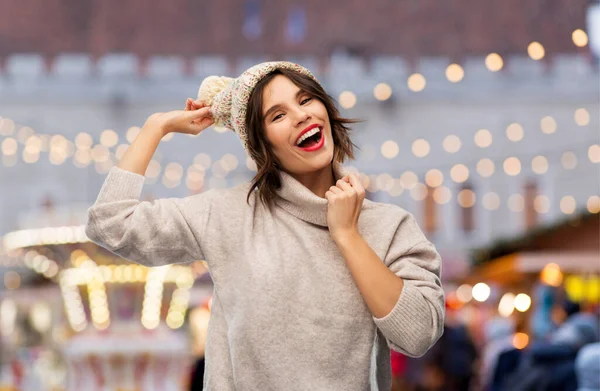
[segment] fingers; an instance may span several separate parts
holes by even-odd
[[[331,192],[333,194],[339,194],[343,193],[343,190],[336,186],[332,186],[329,188],[329,192]]]
[[[197,100],[196,101],[191,98],[187,98],[186,101],[185,111],[197,110],[199,109],[207,106],[206,104]]]
[[[361,182],[358,177],[354,174],[350,174],[348,177],[351,186],[356,190],[359,195],[364,195],[365,191],[365,190]]]
[[[339,180],[338,180],[336,184],[336,186],[346,192],[351,192],[353,189],[351,185],[343,178]]]
[[[206,106],[198,109],[193,109],[186,112],[185,114],[188,119],[188,120],[192,121],[207,117],[208,118],[212,118],[212,115],[210,111],[210,107]]]

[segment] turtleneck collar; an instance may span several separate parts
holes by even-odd
[[[287,173],[280,171],[281,181],[281,187],[277,192],[279,199],[276,200],[277,205],[296,217],[307,222],[321,226],[327,227],[327,208],[328,202],[326,198],[319,197],[306,187]],[[335,182],[345,175],[341,164],[333,161],[333,171]]]

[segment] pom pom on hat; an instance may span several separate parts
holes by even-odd
[[[231,87],[235,79],[223,76],[209,76],[203,80],[199,88],[197,99],[201,102],[206,104],[212,108],[214,123],[217,126],[223,126],[231,129],[230,115],[231,107]]]
[[[248,151],[248,136],[245,124],[248,102],[254,88],[259,81],[273,71],[282,68],[292,70],[309,77],[319,83],[309,70],[297,64],[285,61],[260,63],[250,68],[237,78],[233,78],[221,76],[210,76],[204,79],[198,91],[198,100],[209,105],[212,109],[214,125],[226,127],[237,133],[243,144],[244,148]]]
[[[216,95],[225,89],[228,85],[232,83],[234,79],[229,77],[221,76],[210,76],[205,78],[200,86],[198,93],[198,100],[211,106]]]

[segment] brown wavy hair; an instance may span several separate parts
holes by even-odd
[[[360,120],[345,118],[341,116],[333,98],[329,96],[320,84],[310,77],[292,70],[284,69],[276,69],[260,80],[254,88],[249,100],[246,118],[246,129],[248,129],[248,147],[250,156],[257,165],[257,173],[253,179],[247,197],[248,204],[253,191],[257,190],[259,199],[267,206],[271,206],[276,199],[276,191],[281,188],[280,164],[272,151],[271,146],[266,136],[263,113],[263,93],[266,87],[275,76],[282,75],[289,79],[304,92],[322,102],[326,108],[330,123],[334,145],[334,161],[341,163],[347,158],[354,159],[354,148],[358,148],[352,142],[349,135],[350,129],[347,125],[360,122]]]

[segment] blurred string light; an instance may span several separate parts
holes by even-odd
[[[194,283],[194,277],[190,268],[185,268],[180,271],[176,278],[177,289],[173,292],[166,319],[167,326],[173,329],[179,328],[184,324],[185,316],[189,306],[190,296],[190,289]]]
[[[17,137],[18,141],[22,144],[25,144],[28,138],[35,134],[34,130],[30,127],[26,126],[22,126],[17,133]]]
[[[128,145],[124,144],[118,146],[114,154],[110,152],[107,146],[101,143],[94,146],[92,137],[86,133],[78,133],[74,144],[61,135],[52,136],[35,134],[32,129],[21,129],[20,139],[26,140],[22,159],[27,163],[35,163],[39,158],[39,153],[47,144],[51,147],[50,161],[54,164],[62,164],[67,157],[73,156],[73,164],[78,167],[85,167],[90,164],[90,160],[96,161],[96,170],[100,173],[106,173],[124,153]],[[194,166],[211,166],[213,175],[209,181],[209,185],[215,187],[226,187],[227,183],[224,179],[228,172],[237,167],[237,158],[231,154],[226,154],[215,164],[210,165],[210,157],[205,154],[198,154],[194,160]],[[205,169],[194,171],[189,166],[185,184],[191,191],[198,191],[203,188],[205,181]],[[18,145],[15,139],[8,137],[2,143],[3,163],[7,166],[16,165],[16,150]],[[377,188],[373,182],[374,191],[385,191],[390,194],[399,195],[407,188],[401,179],[389,181],[385,188]],[[495,163],[490,158],[483,158],[476,164],[478,173],[485,178],[492,175],[495,170]],[[504,171],[512,177],[521,173],[521,161],[513,156],[504,161]],[[484,148],[492,144],[492,136],[488,129],[481,129],[475,133],[474,139],[477,146]],[[429,141],[417,138],[413,143],[412,149],[415,156],[424,157],[430,153]],[[458,164],[451,169],[450,175],[458,184],[466,181],[469,175],[467,166]],[[454,153],[460,149],[461,143],[458,137],[451,134],[444,139],[443,146],[448,153]],[[542,174],[548,171],[548,160],[543,156],[536,156],[531,163],[533,171],[537,174]],[[390,158],[399,154],[398,144],[393,140],[387,140],[382,147],[382,156]],[[577,157],[573,151],[567,151],[562,155],[561,162],[565,169],[573,169],[577,164]],[[160,163],[154,160],[150,164],[146,174],[149,183],[154,183],[160,172]],[[513,122],[507,129],[508,139],[519,140],[522,136],[522,125]],[[163,177],[163,185],[172,188],[181,185],[181,175],[170,173]],[[546,116],[540,122],[543,132],[550,134],[556,130],[556,122],[552,117]],[[582,126],[589,123],[589,113],[586,109],[580,108],[575,111],[575,120]],[[594,144],[588,148],[588,159],[593,163],[600,163],[600,146]],[[443,203],[449,197],[445,189],[433,195],[437,203]],[[105,140],[119,136],[109,130],[104,132],[104,144],[113,145],[112,141]],[[128,131],[128,142],[140,129],[136,127],[131,127]],[[569,215],[571,201],[566,200],[561,210]],[[420,186],[412,195],[418,199],[422,197],[424,192]],[[546,210],[547,202],[540,198],[538,211]],[[464,192],[459,198],[459,203],[469,204]],[[437,185],[431,174],[428,185]],[[247,160],[247,167],[252,171],[254,165]],[[490,202],[488,206],[493,206],[494,202]]]
[[[587,210],[591,213],[599,213],[600,211],[600,197],[596,195],[592,196],[588,198],[586,206],[587,206]]]
[[[503,166],[505,173],[510,176],[514,176],[518,175],[521,171],[521,165],[520,160],[516,157],[510,157],[504,160]]]
[[[350,109],[354,107],[356,105],[357,99],[355,94],[349,91],[343,91],[339,96],[339,102],[341,106],[345,109]]]
[[[527,50],[529,56],[534,60],[540,60],[544,58],[545,54],[545,50],[542,44],[539,43],[534,41],[529,44]]]
[[[163,284],[165,277],[169,270],[170,265],[166,265],[159,267],[151,268],[148,273],[148,278],[145,285],[144,292],[144,297],[142,305],[142,313],[141,324],[147,329],[154,329],[158,327],[160,323],[160,316],[162,304],[164,287]]]
[[[599,144],[595,144],[591,146],[590,146],[588,150],[588,156],[589,160],[593,163],[600,163],[600,146]]]
[[[17,153],[18,149],[18,145],[17,140],[11,137],[7,137],[9,138],[4,139],[1,146],[1,151],[3,155],[7,156],[14,155]]]
[[[444,139],[443,144],[443,148],[449,153],[455,153],[459,151],[461,147],[461,142],[459,137],[455,135],[449,135]]]
[[[539,175],[545,174],[548,170],[548,162],[545,156],[537,156],[532,159],[531,166],[533,172]]]
[[[449,81],[453,83],[457,83],[461,81],[464,77],[464,71],[462,67],[458,64],[454,63],[448,66],[445,71],[446,77]]]
[[[133,143],[133,142],[136,138],[141,130],[140,127],[134,126],[133,126],[128,129],[126,134],[126,138],[129,143]]]
[[[0,117],[0,136],[11,136],[14,134],[15,128],[15,123],[12,119],[2,117],[1,119]]]
[[[426,85],[426,80],[424,76],[422,74],[418,73],[414,73],[409,76],[409,77],[407,81],[408,87],[411,91],[416,92],[418,92],[423,91]]]
[[[401,175],[400,180],[401,183],[404,188],[409,190],[413,188],[417,183],[418,181],[418,177],[414,172],[410,171],[406,171]]]
[[[428,192],[427,186],[421,183],[416,183],[412,189],[410,190],[410,194],[412,198],[416,201],[420,201],[424,200],[427,196]]]
[[[69,278],[68,274],[63,271],[60,276],[59,283],[62,295],[68,322],[73,330],[77,332],[81,332],[86,328],[88,324],[81,296],[77,284],[74,284],[71,278]]]
[[[34,250],[30,250],[25,253],[23,260],[26,267],[32,270],[48,279],[52,279],[57,275],[59,271],[59,267],[56,261],[50,259],[46,256],[41,254]]]
[[[560,210],[565,214],[569,214],[569,215],[574,213],[576,209],[576,200],[571,196],[565,196],[561,198],[560,203]]]
[[[575,154],[571,151],[567,151],[562,154],[561,161],[561,163],[564,169],[567,170],[573,170],[577,165],[577,158]]]
[[[434,190],[433,194],[433,198],[436,203],[441,205],[446,204],[452,199],[452,193],[450,189],[444,186],[442,186],[435,189]]]
[[[505,317],[509,317],[514,311],[514,307],[515,295],[512,293],[508,292],[503,295],[500,300],[498,306],[498,312],[500,316]]]
[[[87,289],[90,305],[91,317],[94,327],[102,331],[110,326],[110,312],[108,306],[108,301],[103,276],[97,264],[93,260],[89,259],[82,263],[81,267],[86,271],[88,277],[87,280]]]
[[[431,187],[434,188],[441,186],[443,182],[444,178],[444,177],[441,171],[437,169],[431,169],[426,173],[425,180],[426,184]]]
[[[470,208],[474,206],[476,202],[476,195],[472,190],[468,189],[464,189],[459,192],[457,196],[457,200],[460,206],[464,208]]]
[[[513,337],[513,346],[517,349],[521,350],[527,347],[529,343],[529,336],[526,334],[522,332],[517,332]]]
[[[464,285],[459,286],[456,291],[456,296],[458,300],[464,303],[468,303],[473,298],[472,293],[472,289],[473,289],[470,285],[466,284],[462,284]]]
[[[457,183],[463,183],[468,180],[469,176],[469,170],[467,166],[463,164],[457,164],[452,167],[450,171],[450,175],[453,181]]]
[[[63,227],[50,227],[38,229],[21,230],[7,233],[3,238],[4,248],[8,251],[26,247],[49,245],[53,245],[88,242],[89,240],[85,234],[85,226],[65,226]]]
[[[514,299],[514,307],[517,311],[521,312],[525,312],[530,308],[531,304],[531,297],[524,293],[519,293]]]
[[[428,155],[430,151],[430,146],[428,142],[424,139],[420,138],[420,139],[415,140],[412,145],[412,150],[413,154],[417,157],[422,158]]]
[[[482,282],[481,282],[472,287],[472,298],[479,302],[485,302],[489,297],[491,293],[491,291],[490,287],[486,284]]]
[[[381,149],[381,153],[385,158],[390,159],[394,158],[398,155],[399,151],[399,147],[397,143],[393,140],[387,140],[382,144]]]
[[[16,303],[13,299],[9,298],[4,298],[0,305],[0,331],[3,337],[9,337],[14,333],[18,313],[18,309]]]
[[[481,148],[485,148],[489,147],[492,143],[493,137],[492,139],[492,135],[490,131],[486,129],[480,129],[475,133],[474,140],[476,145]]]
[[[103,131],[100,136],[100,144],[106,147],[109,148],[113,147],[118,144],[119,138],[117,133],[113,130],[108,129]]]
[[[544,195],[537,195],[534,200],[534,209],[537,213],[541,214],[545,214],[549,212],[550,208],[550,201],[548,197]]]
[[[518,123],[511,123],[506,129],[506,135],[509,140],[515,142],[521,141],[523,139],[524,135],[523,127]]]
[[[551,286],[556,287],[560,286],[563,280],[563,274],[560,268],[557,264],[553,263],[549,263],[543,268],[540,274],[540,280],[545,284]]]
[[[540,127],[543,133],[547,134],[551,134],[556,132],[557,128],[557,124],[554,118],[550,116],[544,116],[540,121]]]
[[[589,124],[590,120],[590,115],[588,111],[584,108],[580,108],[575,111],[574,116],[574,120],[577,125],[581,126],[585,126]]]
[[[491,159],[487,158],[482,158],[484,159],[479,160],[476,167],[477,171],[481,177],[486,178],[490,177],[494,173],[495,169],[495,165],[493,161]]]
[[[500,204],[500,198],[497,193],[491,192],[487,192],[482,198],[482,204],[486,210],[496,210],[499,208]]]
[[[69,157],[75,155],[74,164],[78,167],[87,167],[88,163],[87,153],[78,151],[82,149],[90,149],[92,141],[91,136],[81,132],[76,138],[77,152],[72,143],[60,135],[53,137],[52,144],[54,150],[50,160],[55,164],[61,164],[65,159],[65,155]],[[93,147],[92,156],[95,162],[104,164],[96,166],[98,172],[103,173],[107,172],[115,163],[114,159],[120,159],[126,150],[127,144],[119,145],[113,156],[108,147],[101,143]],[[475,144],[482,148],[488,147],[492,141],[492,136],[488,129],[480,129],[474,136]],[[444,139],[443,146],[448,153],[454,153],[461,149],[461,140],[455,135],[449,135]],[[515,142],[523,138],[523,130],[521,125],[516,122],[507,127],[507,137]],[[45,135],[28,137],[33,147],[28,149],[28,161],[33,161],[41,140],[44,145]],[[414,149],[418,156],[427,156],[430,150],[429,143],[424,139],[418,139],[414,145]],[[546,116],[540,121],[543,132],[550,133],[556,131],[556,122],[552,117]],[[586,109],[577,109],[575,117],[588,117],[582,119],[582,124],[589,122],[589,114]],[[128,131],[128,141],[133,140],[133,136],[139,131],[139,127],[131,127]],[[118,138],[114,131],[106,130],[103,139]],[[387,156],[393,155],[395,147],[385,149],[393,152],[381,152]],[[103,143],[112,146],[112,141]],[[14,148],[9,141],[7,147]],[[9,150],[9,154],[14,153]],[[172,186],[172,182],[167,184]]]
[[[390,86],[386,83],[380,83],[375,86],[375,87],[373,92],[376,99],[380,101],[385,101],[389,99],[392,95],[392,90]]]
[[[486,56],[485,63],[486,66],[489,71],[494,72],[500,71],[503,67],[504,63],[502,57],[497,53],[491,53]]]
[[[21,278],[19,274],[17,272],[13,271],[7,271],[4,275],[4,287],[8,290],[14,290],[18,289],[21,285]]]
[[[587,45],[588,43],[588,37],[586,32],[581,29],[577,29],[572,32],[572,39],[574,44],[579,47],[583,47]]]

